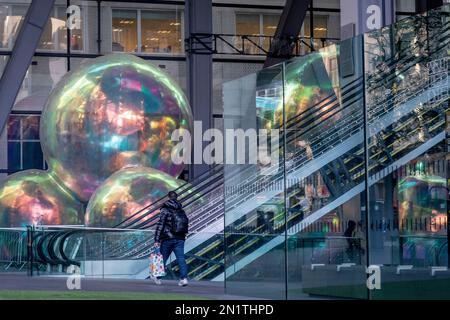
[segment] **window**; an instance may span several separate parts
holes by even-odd
[[[45,163],[40,143],[39,132],[39,128],[40,116],[36,115],[11,115],[8,120],[7,134],[8,162],[8,171],[12,173],[17,171],[31,169],[46,169]]]
[[[3,21],[0,24],[0,48],[7,49],[12,49],[14,42],[19,30],[20,24],[28,9],[28,5],[0,5],[0,21]]]
[[[183,53],[182,36],[182,15],[180,11],[176,10],[117,10],[113,9],[113,37],[112,51],[144,53]]]
[[[67,38],[66,19],[66,15],[65,8],[55,7],[43,31],[38,48],[42,50],[53,50],[58,51],[67,50]]]
[[[263,35],[266,36],[270,36],[270,37],[274,36],[277,28],[280,17],[279,15],[263,15]],[[271,43],[270,38],[264,38],[264,41],[263,46],[266,50],[270,49],[270,45]]]
[[[67,16],[66,11],[66,7],[62,6],[55,6],[52,11],[49,19],[44,29],[37,49],[47,51],[63,51],[67,50],[67,33],[66,22]],[[20,25],[28,9],[28,5],[10,5],[6,6],[0,6],[0,20],[5,23],[0,23],[0,48],[12,49],[14,42],[19,30]],[[71,49],[76,51],[83,50],[83,38],[81,29],[73,29],[71,32]]]
[[[261,35],[262,33],[260,27],[260,21],[261,15],[257,14],[237,14],[236,17],[236,34],[239,35]]]
[[[264,53],[254,44],[261,46],[266,50],[270,49],[271,38],[275,33],[280,16],[277,14],[241,14],[236,14],[236,35],[242,35],[249,36],[249,41],[244,43],[244,52],[250,54],[260,54]],[[237,37],[236,42],[236,47],[242,47],[242,40]]]
[[[322,48],[326,46],[326,39],[328,35],[328,16],[320,15],[313,15],[313,33],[312,37],[314,38],[314,48]],[[308,44],[311,36],[310,19],[310,15],[306,15],[303,27],[303,36],[308,39],[305,40]]]
[[[181,19],[180,12],[174,11],[142,11],[141,15],[142,51],[152,53],[182,53],[181,26]]]
[[[113,10],[112,17],[112,50],[122,52],[137,52],[138,47],[137,34],[137,11],[129,10]]]

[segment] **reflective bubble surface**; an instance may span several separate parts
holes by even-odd
[[[172,164],[171,152],[175,143],[169,140],[173,131],[178,128],[192,129],[192,115],[186,98],[177,83],[160,69],[137,57],[126,54],[113,54],[90,60],[83,64],[76,70],[67,74],[52,92],[42,114],[41,125],[41,141],[45,157],[50,169],[80,200],[87,202],[98,186],[114,172],[128,166],[145,166],[155,168],[176,177],[182,172],[184,166]]]
[[[58,184],[56,180],[52,175],[45,171],[37,170],[27,170],[9,176],[0,186],[0,227],[19,227],[32,224],[51,225],[71,225],[83,223],[83,205],[71,194]]]
[[[110,177],[96,190],[87,206],[85,222],[87,226],[96,227],[113,227],[120,223],[128,217],[163,197],[170,191],[178,188],[186,182],[175,178],[158,170],[144,167],[130,167],[117,172]]]

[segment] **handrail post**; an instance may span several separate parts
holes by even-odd
[[[30,225],[28,226],[27,227],[27,262],[29,267],[28,270],[28,275],[33,278],[33,269],[34,261],[33,252],[34,232],[34,226]]]

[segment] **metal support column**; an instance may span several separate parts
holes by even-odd
[[[212,0],[186,0],[185,5],[186,52],[187,60],[187,82],[188,94],[195,121],[200,121],[202,125],[202,130],[201,134],[212,127],[212,55],[211,51],[204,47],[205,43],[212,45],[212,36],[208,39],[202,38],[202,45],[196,41],[194,34],[212,34]],[[203,163],[201,164],[192,164],[190,170],[190,180],[209,170],[209,166]],[[194,154],[200,151],[194,150]],[[197,161],[200,159],[192,159]]]
[[[8,117],[12,109],[19,91],[40,39],[44,28],[48,20],[55,1],[56,0],[33,0],[30,5],[17,37],[12,53],[0,79],[0,133],[2,132],[7,122]]]

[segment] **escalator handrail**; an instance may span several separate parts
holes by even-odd
[[[165,196],[156,200],[156,201],[149,205],[141,209],[132,215],[128,217],[118,224],[114,226],[114,228],[118,228],[139,214],[147,210],[151,207],[157,205],[157,203],[161,203],[167,200],[167,196]],[[208,175],[212,175],[211,170],[215,170],[219,169],[224,165],[218,164],[220,165],[216,165],[209,171],[207,171],[198,176],[195,180],[199,180],[204,176]],[[187,187],[193,183],[186,182],[181,186],[174,190],[172,190],[178,193],[182,188]],[[179,193],[179,195],[185,194],[184,193],[184,191]],[[156,210],[160,208],[155,209]]]
[[[195,199],[194,201],[202,197],[198,195],[198,191],[199,192],[204,189],[207,188],[214,182],[218,179],[219,179],[223,178],[220,172],[214,174],[220,174],[217,176],[213,176],[212,173],[210,178],[209,176],[209,180],[208,183],[201,186],[199,185],[204,182],[202,182],[197,185],[193,188],[196,192],[190,192],[186,195],[183,197],[179,197],[180,201],[184,201],[188,198],[194,197]],[[135,225],[135,224],[140,222],[142,223],[143,218],[148,216],[152,214],[156,211],[161,209],[161,208],[163,204],[162,202],[159,206],[151,210],[150,210],[136,219],[130,222],[121,227],[128,228],[130,228]],[[146,220],[143,222],[148,223],[154,220],[154,216],[149,219],[150,220]],[[166,196],[161,199],[166,199]],[[133,227],[133,229],[137,228],[139,227]]]
[[[139,223],[138,225],[132,224],[127,227],[129,227],[133,226],[133,229],[139,229],[144,227],[142,226],[148,226],[145,228],[148,228],[151,223],[158,219],[159,218],[155,215],[148,220],[143,221],[139,220],[134,223]],[[213,181],[209,181],[209,183],[203,187],[200,191],[204,188],[209,188],[213,187],[213,183],[219,183],[219,186],[223,181],[223,175],[218,175]],[[193,201],[183,203],[185,208],[186,207],[198,200],[200,198],[196,198],[192,200]],[[192,219],[196,217],[196,215],[192,215],[188,214],[189,219]],[[207,192],[211,192],[211,190]],[[179,200],[182,201],[182,199]],[[153,210],[152,213],[154,212]]]

